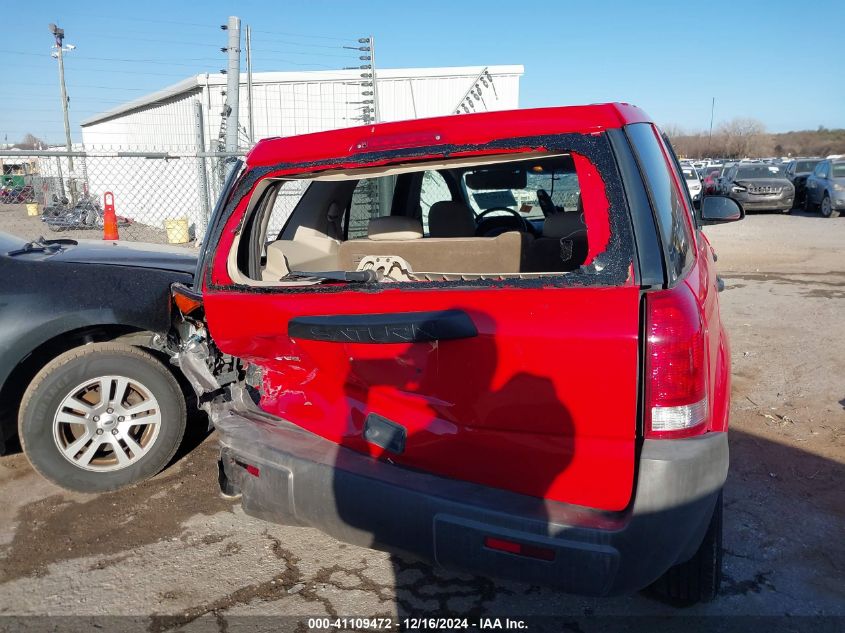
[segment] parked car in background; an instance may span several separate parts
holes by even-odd
[[[182,248],[134,243],[64,239],[31,241],[0,232],[0,450],[17,435],[28,459],[38,472],[58,485],[80,492],[107,492],[157,474],[175,454],[186,428],[186,403],[195,401],[191,389],[168,362],[167,348],[171,329],[170,287],[173,282],[191,283],[196,265],[196,255]]]
[[[837,159],[833,160],[825,159],[817,164],[813,172],[806,178],[805,210],[810,211],[817,208],[823,217],[838,217],[845,207],[845,159]]]
[[[714,195],[718,194],[719,180],[723,169],[722,165],[714,165],[704,168],[703,172],[702,181],[703,195]]]
[[[794,199],[794,188],[781,166],[749,162],[740,162],[729,167],[720,182],[721,191],[741,204],[746,211],[754,210],[765,211],[789,211],[792,207]]]
[[[702,183],[696,170],[692,167],[683,167],[682,170],[686,185],[691,197],[694,202],[698,202],[702,195]]]
[[[803,207],[805,202],[805,189],[807,177],[812,173],[816,166],[822,159],[820,158],[800,158],[789,161],[785,167],[785,172],[787,177],[793,185],[795,190],[795,194],[794,207]]]

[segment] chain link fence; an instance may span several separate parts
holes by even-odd
[[[210,213],[221,190],[227,167],[236,158],[232,154],[173,151],[164,152],[105,149],[88,149],[78,152],[44,151],[0,151],[0,231],[31,239],[44,236],[102,239],[104,224],[104,193],[113,193],[120,240],[124,240],[197,246],[203,239]]]

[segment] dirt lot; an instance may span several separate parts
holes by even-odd
[[[35,239],[39,236],[43,236],[48,239],[68,238],[75,239],[101,239],[103,234],[101,229],[70,229],[62,231],[53,231],[41,220],[40,216],[28,216],[25,204],[0,204],[0,231],[10,233],[28,239]],[[162,228],[154,227],[135,222],[127,226],[118,227],[122,239],[163,244],[168,243],[166,231]],[[185,245],[193,246],[192,242]]]
[[[737,630],[844,630],[845,620],[845,337],[841,332],[845,301],[845,219],[827,221],[816,216],[752,215],[740,224],[708,228],[727,287],[721,299],[733,346],[732,467],[726,490],[726,580],[716,602],[683,610],[638,595],[609,599],[580,598],[545,589],[444,572],[414,561],[339,543],[313,530],[275,526],[244,516],[239,507],[216,496],[215,448],[213,435],[152,481],[123,492],[98,496],[71,495],[38,478],[20,454],[0,459],[0,615],[81,615],[121,614],[137,618],[120,622],[159,632],[184,626],[186,630],[305,630],[308,616],[391,616],[460,615],[526,618],[555,630],[606,630],[607,620],[596,616],[628,616],[614,621],[621,629],[663,630],[690,625],[689,616],[756,616],[751,618],[698,618],[701,631],[735,621]],[[6,627],[24,630],[57,623],[23,618],[1,620]],[[270,620],[250,620],[242,616],[286,616]]]

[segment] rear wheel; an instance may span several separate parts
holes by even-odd
[[[681,605],[689,605],[701,602],[710,602],[718,595],[722,574],[722,552],[723,506],[722,494],[720,491],[707,531],[699,548],[690,560],[672,567],[648,589],[659,597]]]
[[[834,218],[839,216],[839,211],[834,209],[829,194],[825,193],[820,206],[820,212],[823,217],[830,218]]]
[[[71,350],[55,358],[40,371],[26,390],[19,412],[19,435],[24,452],[35,469],[59,486],[81,492],[97,492],[113,490],[141,481],[158,473],[173,457],[183,437],[186,423],[186,405],[181,389],[171,372],[152,355],[136,347],[114,343],[94,343]]]

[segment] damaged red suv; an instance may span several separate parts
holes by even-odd
[[[700,225],[741,219],[743,210],[728,198],[708,197],[694,210],[671,146],[642,111],[625,103],[463,115],[376,125],[261,141],[233,170],[213,216],[193,287],[174,287],[182,343],[173,360],[194,384],[220,435],[220,488],[227,495],[241,495],[244,511],[269,520],[318,528],[343,541],[412,553],[448,567],[597,595],[635,591],[650,586],[679,601],[711,600],[718,590],[721,563],[722,489],[728,469],[729,347],[720,316],[713,253]]]

